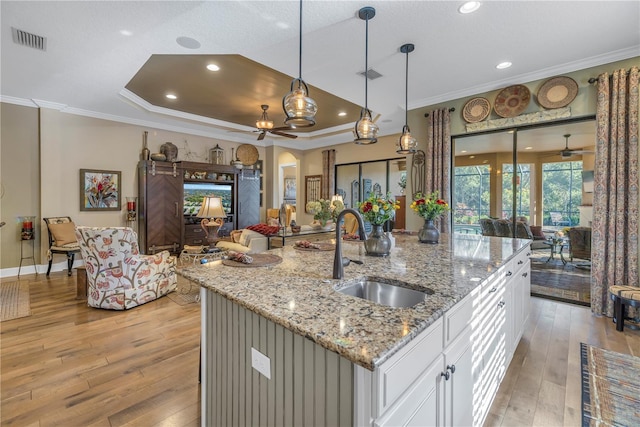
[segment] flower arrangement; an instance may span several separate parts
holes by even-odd
[[[399,209],[399,203],[395,200],[391,199],[390,193],[388,193],[385,199],[380,195],[371,193],[368,199],[358,204],[358,209],[364,220],[369,222],[374,225],[382,225],[387,221],[395,217],[395,210]]]
[[[338,200],[319,199],[319,200],[308,202],[305,209],[314,215],[314,220],[318,221],[324,228],[329,220],[335,220],[340,212],[344,209],[344,205],[342,201]]]
[[[442,199],[439,198],[439,193],[436,191],[430,194],[424,195],[421,193],[416,193],[410,206],[417,214],[426,220],[433,220],[450,210],[448,203]]]

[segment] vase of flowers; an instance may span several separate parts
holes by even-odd
[[[364,244],[367,255],[376,256],[385,256],[389,255],[391,248],[391,241],[382,228],[385,222],[395,217],[395,212],[399,207],[398,203],[390,197],[390,193],[387,194],[386,198],[372,193],[366,200],[358,204],[358,209],[364,220],[372,224],[372,230]]]
[[[418,232],[418,238],[421,243],[426,243],[435,244],[439,242],[440,233],[434,224],[434,220],[446,212],[450,210],[448,203],[438,197],[439,195],[437,191],[427,195],[423,195],[422,193],[418,193],[414,196],[413,201],[410,207],[420,216],[425,220],[424,227]]]
[[[314,215],[314,222],[317,228],[326,228],[331,229],[333,222],[337,216],[344,208],[344,204],[339,200],[332,201],[327,199],[321,199],[309,202],[306,206],[306,210]]]

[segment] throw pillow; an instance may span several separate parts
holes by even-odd
[[[270,226],[266,224],[257,224],[249,226],[248,225],[247,229],[255,231],[262,234],[266,236],[270,235],[277,234],[280,229],[278,226]]]
[[[279,226],[279,220],[276,218],[267,218],[268,226]]]
[[[242,230],[233,230],[230,232],[230,236],[233,243],[239,243],[239,240],[242,234]]]
[[[545,236],[543,232],[542,231],[542,226],[536,226],[532,225],[531,224],[530,229],[534,237],[540,237],[545,238]]]
[[[75,233],[75,224],[72,222],[65,222],[67,223],[49,224],[49,229],[53,237],[55,246],[63,246],[72,243],[76,243],[77,241]]]

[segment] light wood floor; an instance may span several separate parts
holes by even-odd
[[[75,298],[75,275],[69,278],[61,272],[52,274],[48,280],[42,275],[23,276],[19,279],[30,283],[32,316],[0,323],[0,410],[2,426],[199,426],[198,351],[199,347],[200,313],[198,304],[180,306],[166,297],[126,312],[93,309]],[[583,342],[620,352],[640,356],[640,331],[617,332],[610,319],[592,316],[588,308],[534,298],[529,323],[493,405],[485,425],[522,426],[530,425],[541,426],[581,425],[579,343]],[[13,281],[17,278],[4,278],[3,282]]]
[[[21,276],[20,281],[30,281],[32,316],[0,323],[1,369],[0,373],[1,423],[5,426],[198,426],[200,422],[198,373],[200,321],[199,303],[181,306],[165,297],[125,312],[94,309],[75,299],[75,274],[69,278],[65,272],[51,274],[49,280],[42,274]],[[13,281],[17,278],[4,278],[3,282]]]

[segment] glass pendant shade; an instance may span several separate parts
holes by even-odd
[[[410,154],[415,152],[417,147],[417,143],[416,139],[411,136],[409,127],[406,124],[403,128],[402,134],[398,141],[397,154]]]
[[[354,143],[362,145],[373,144],[377,142],[378,127],[373,121],[371,117],[371,111],[367,109],[363,108],[361,111],[360,118],[355,125],[355,138]]]
[[[399,138],[396,152],[399,154],[408,154],[415,153],[417,148],[417,140],[411,136],[408,124],[408,54],[414,50],[414,44],[405,44],[401,46],[400,51],[406,54],[406,63],[405,94],[405,125],[403,126],[401,138]]]
[[[358,13],[359,18],[365,21],[365,70],[364,74],[365,82],[365,104],[360,113],[360,118],[355,125],[355,136],[354,143],[362,145],[376,144],[377,140],[378,126],[372,121],[371,112],[368,108],[368,70],[368,23],[375,15],[375,8],[367,6],[360,9]]]
[[[299,28],[299,69],[298,78],[293,79],[291,85],[290,92],[283,97],[283,109],[286,116],[285,124],[293,128],[311,127],[315,125],[315,116],[317,112],[317,105],[315,101],[309,97],[309,91],[307,85],[302,79],[302,0],[300,0],[300,10],[299,17],[300,21]]]
[[[291,84],[291,90],[283,99],[283,108],[286,115],[285,124],[294,127],[309,127],[315,125],[315,116],[317,112],[317,105],[315,101],[308,96],[308,89],[306,84],[299,78],[293,80]]]

